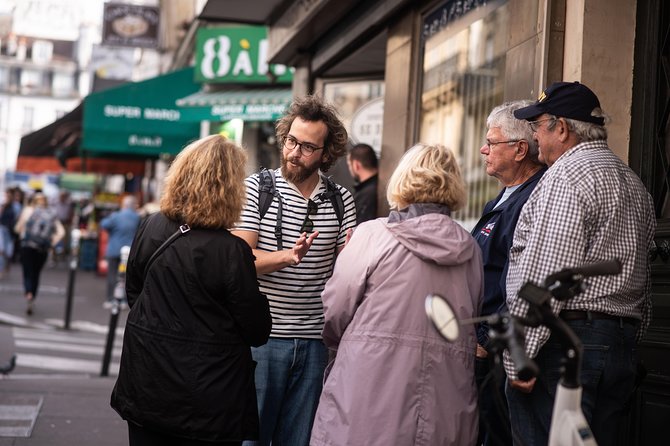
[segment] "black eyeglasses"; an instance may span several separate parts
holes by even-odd
[[[313,230],[314,226],[313,222],[309,217],[317,214],[318,210],[318,206],[315,202],[310,199],[308,202],[307,214],[304,219],[300,230],[300,233],[306,232],[309,233]]]
[[[536,132],[540,128],[542,123],[545,122],[550,121],[554,121],[558,118],[554,117],[550,117],[545,119],[533,121],[529,121],[528,123],[531,129],[531,131]]]
[[[301,142],[289,135],[284,138],[283,142],[283,146],[290,151],[291,151],[298,147],[303,155],[307,156],[311,155],[314,151],[323,149],[325,147],[318,147],[309,143]]]
[[[489,150],[493,147],[499,144],[508,143],[508,144],[515,143],[516,143],[522,140],[512,140],[502,141],[492,142],[487,140],[485,144]]]

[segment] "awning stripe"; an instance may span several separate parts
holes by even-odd
[[[214,92],[207,92],[201,91],[177,100],[176,104],[181,107],[198,107],[220,105],[253,105],[260,104],[264,105],[277,104],[288,106],[292,100],[292,93],[291,89],[256,89],[252,90],[230,90]]]

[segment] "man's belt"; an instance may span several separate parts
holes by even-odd
[[[628,324],[636,324],[640,321],[632,317],[617,316],[605,313],[586,310],[562,310],[559,315],[560,318],[566,321],[587,320],[612,320],[617,321],[621,324],[627,323]]]

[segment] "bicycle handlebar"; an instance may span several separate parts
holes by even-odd
[[[508,351],[513,362],[517,373],[520,379],[526,381],[538,375],[539,369],[537,365],[532,359],[527,356],[525,349],[523,331],[518,327],[518,323],[515,319],[511,319],[507,329],[508,331],[506,338]]]
[[[545,280],[545,286],[549,286],[557,281],[576,280],[576,276],[580,278],[607,275],[612,275],[620,273],[622,269],[622,263],[617,259],[612,259],[610,260],[591,264],[580,267],[562,269],[561,271],[549,275]]]
[[[563,301],[572,298],[583,291],[582,280],[587,277],[618,274],[622,269],[622,263],[617,259],[611,259],[611,260],[599,262],[579,267],[571,268],[566,268],[550,275],[544,280],[544,286],[556,300]]]

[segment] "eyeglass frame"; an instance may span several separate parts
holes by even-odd
[[[287,135],[283,137],[282,146],[290,151],[294,151],[298,147],[300,152],[305,156],[311,156],[315,151],[324,149],[326,146],[317,147],[310,143],[305,142],[301,142],[291,135]],[[289,141],[294,147],[289,147],[286,142]]]
[[[487,140],[486,139],[485,145],[487,146],[488,150],[491,150],[491,148],[499,144],[508,143],[517,143],[521,141],[524,141],[524,139],[517,139],[515,140],[499,141],[495,142],[491,142]]]
[[[560,118],[553,116],[551,117],[539,120],[532,121],[528,121],[531,131],[535,133],[540,128],[542,123],[544,122],[551,121],[556,121]]]
[[[317,215],[319,207],[317,203],[310,199],[308,199],[308,204],[307,213],[304,219],[299,232],[302,234],[304,232],[311,233],[314,227],[314,223],[309,216],[313,215]]]

